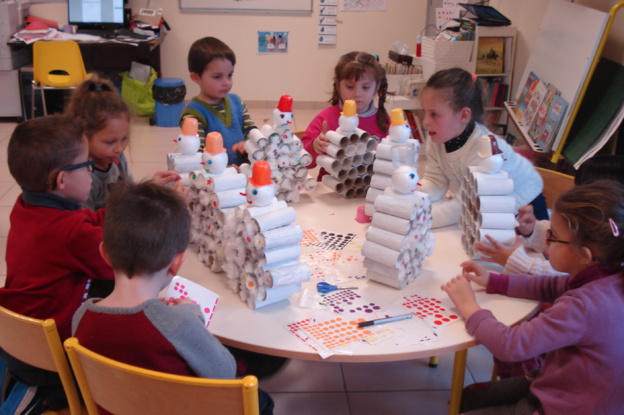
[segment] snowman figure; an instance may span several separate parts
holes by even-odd
[[[211,132],[206,137],[204,151],[202,155],[202,164],[206,173],[215,174],[222,174],[226,169],[228,160],[228,156],[226,150],[223,146],[223,139],[221,134],[217,132]]]
[[[392,142],[397,143],[407,143],[411,135],[411,128],[406,120],[405,115],[403,109],[399,108],[396,108],[391,110],[391,125],[389,129],[389,137]]]
[[[480,149],[477,154],[480,156],[479,166],[479,170],[485,173],[490,174],[497,173],[502,169],[503,161],[504,161],[502,151],[499,149],[498,144],[494,135],[482,135],[480,142]]]
[[[200,140],[198,134],[198,119],[191,117],[184,118],[181,134],[173,141],[177,143],[179,152],[185,155],[193,155],[198,152],[200,145]]]
[[[282,95],[275,109],[273,110],[272,119],[276,133],[280,135],[282,142],[289,144],[293,142],[293,134],[290,128],[293,118],[292,108],[293,100],[290,95]]]
[[[346,135],[355,133],[359,123],[359,117],[356,111],[357,105],[355,101],[351,100],[346,100],[343,105],[343,109],[339,118],[339,132]]]
[[[269,163],[263,160],[255,162],[252,169],[252,175],[248,180],[245,195],[249,206],[261,207],[270,205],[274,200],[275,192],[275,188],[274,184],[271,180],[271,169]]]
[[[395,169],[392,175],[392,184],[391,188],[395,194],[401,194],[405,195],[412,194],[418,190],[419,180],[419,176],[416,169],[411,166],[404,165],[399,167]]]

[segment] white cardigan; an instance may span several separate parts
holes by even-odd
[[[426,149],[427,161],[424,175],[420,181],[421,186],[419,190],[428,193],[433,201],[440,201],[432,205],[433,228],[448,226],[457,223],[461,212],[460,189],[463,177],[468,173],[468,166],[476,166],[480,163],[478,154],[481,136],[492,134],[484,125],[476,123],[474,131],[463,146],[459,149],[451,153],[446,153],[444,144],[433,143],[427,136]],[[541,177],[529,160],[514,151],[512,147],[503,139],[496,137],[499,149],[503,152],[504,161],[503,168],[514,181],[514,191],[512,195],[516,198],[516,209],[531,202],[542,192],[543,182]],[[451,186],[457,191],[453,199],[442,199]]]

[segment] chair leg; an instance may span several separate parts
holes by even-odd
[[[31,119],[34,118],[35,118],[35,96],[36,98],[35,92],[36,90],[34,84],[31,87]]]
[[[436,368],[438,366],[438,362],[439,360],[438,356],[430,356],[428,365],[432,368]]]
[[[45,99],[44,88],[41,89],[41,94],[43,110],[44,116],[47,116],[47,107]]]

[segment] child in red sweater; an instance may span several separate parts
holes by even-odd
[[[5,287],[0,288],[0,305],[21,314],[40,319],[54,318],[62,340],[70,337],[72,316],[86,298],[92,279],[114,279],[113,269],[99,255],[99,246],[102,241],[102,224],[105,210],[94,212],[79,207],[89,196],[93,163],[88,156],[88,145],[79,127],[71,119],[58,115],[24,121],[15,128],[8,145],[8,165],[11,174],[22,189],[11,213],[6,255],[7,275]],[[17,379],[30,386],[41,386],[45,393],[50,409],[59,409],[67,406],[57,374],[30,367],[3,353],[3,357],[10,371]]]

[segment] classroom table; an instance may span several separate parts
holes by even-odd
[[[210,331],[227,345],[251,351],[289,358],[312,360],[322,360],[318,354],[286,329],[286,325],[311,317],[318,310],[296,307],[297,292],[288,299],[253,311],[227,286],[225,273],[214,273],[198,260],[191,245],[186,261],[178,274],[200,284],[221,295],[210,326]],[[468,259],[461,245],[459,227],[453,226],[435,230],[435,248],[433,254],[424,261],[421,274],[402,291],[367,279],[351,280],[348,285],[358,287],[357,293],[377,304],[389,304],[403,296],[417,294],[423,297],[435,297],[451,308],[452,303],[440,288],[441,284],[449,280],[460,272],[459,263]],[[467,349],[478,344],[466,331],[462,320],[444,327],[438,341],[423,345],[398,346],[389,340],[373,346],[364,343],[351,355],[335,354],[324,360],[336,362],[385,362],[427,358],[451,352],[455,352],[449,414],[458,414],[467,357]],[[320,183],[314,191],[302,193],[300,203],[290,205],[295,208],[297,215],[296,223],[304,230],[311,229],[318,231],[326,230],[356,234],[363,242],[368,224],[362,224],[355,221],[357,207],[364,203],[364,199],[345,199]],[[487,295],[482,287],[475,288],[477,300],[482,307],[490,309],[498,320],[508,325],[513,325],[532,315],[538,307],[538,302],[495,295]],[[359,260],[351,265],[353,276],[363,276],[367,272]],[[304,288],[314,289],[318,280],[314,279],[303,284]]]

